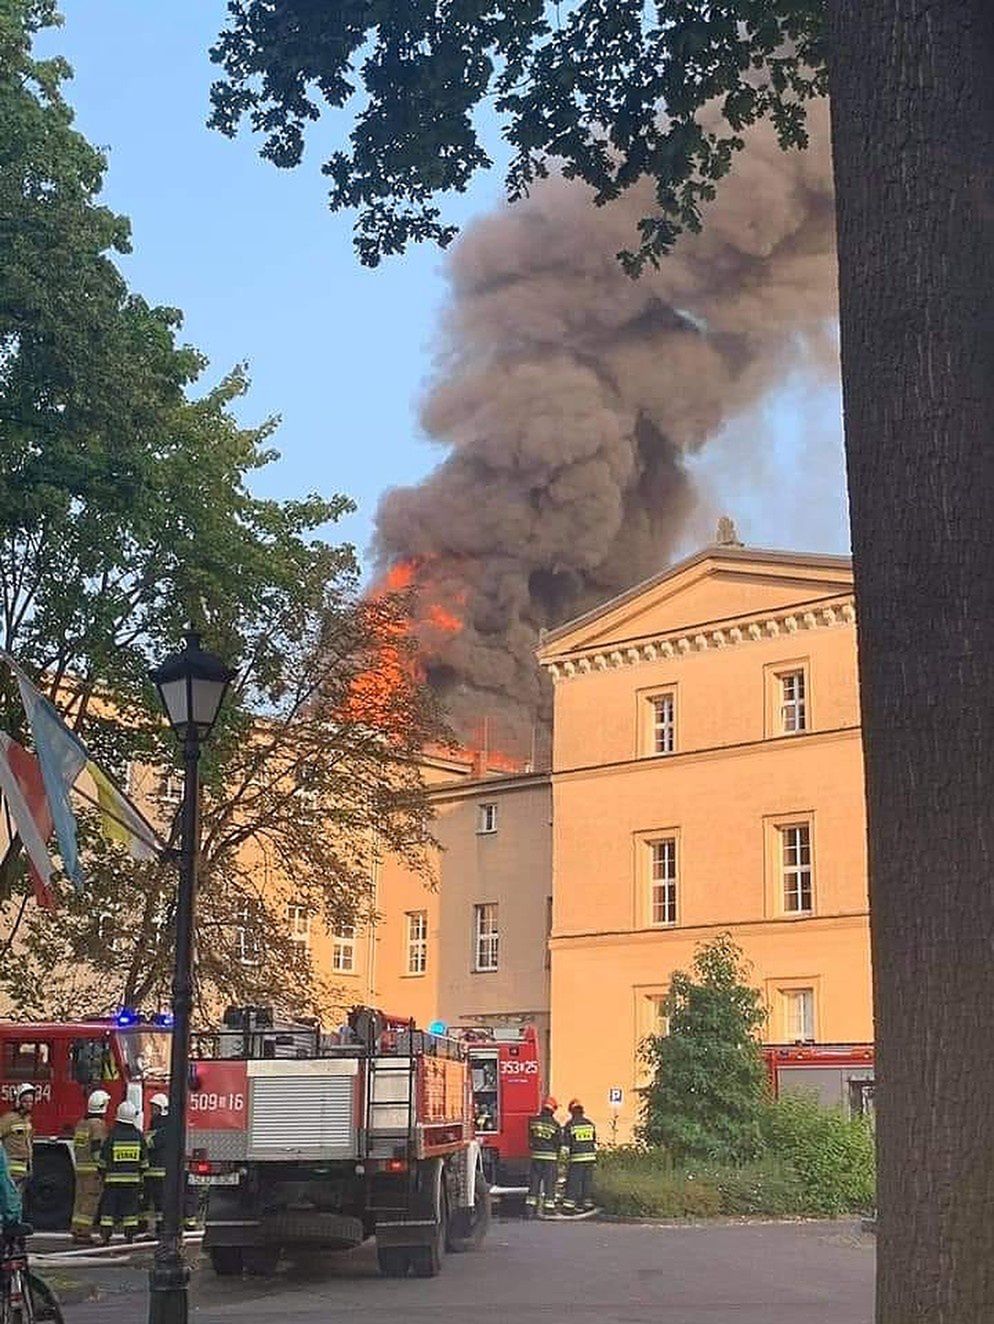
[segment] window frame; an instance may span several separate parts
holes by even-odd
[[[498,971],[500,966],[500,924],[499,903],[495,901],[474,903],[473,944],[473,973],[492,973]],[[492,912],[493,926],[484,930],[484,920]],[[487,963],[481,959],[486,947],[489,951],[492,959]]]
[[[406,952],[406,964],[405,975],[419,978],[427,973],[428,963],[428,913],[426,909],[405,912]],[[413,932],[414,920],[419,920],[423,931],[418,935]]]
[[[498,806],[496,801],[479,802],[477,817],[477,835],[495,835],[498,829]]]
[[[789,916],[813,916],[815,908],[814,885],[814,849],[812,823],[809,819],[799,819],[794,821],[780,821],[776,826],[778,837],[778,853],[779,901],[781,912]],[[793,846],[798,858],[792,863],[788,863],[788,833],[805,835],[803,843],[798,836]],[[806,863],[801,857],[805,848],[807,855]],[[797,904],[791,904],[790,896],[795,896]],[[801,904],[806,895],[807,905]],[[794,885],[789,886],[792,878]]]
[[[649,864],[648,912],[649,926],[658,929],[676,927],[679,921],[679,848],[678,837],[674,835],[653,836],[647,841]],[[668,848],[669,873],[665,876],[657,875],[657,865],[660,861],[657,854],[660,848]],[[657,918],[657,911],[662,911],[664,918]]]
[[[781,734],[786,735],[803,734],[809,730],[808,715],[808,686],[807,673],[805,667],[799,667],[777,672],[777,677],[780,691],[779,696],[779,729]],[[792,697],[787,696],[787,685],[794,681],[799,692]]]
[[[357,973],[356,966],[356,943],[357,927],[355,923],[341,925],[332,933],[332,943],[331,966],[333,974],[346,975],[353,975]]]
[[[781,1001],[781,1011],[786,1043],[811,1043],[817,1041],[816,1020],[816,997],[814,985],[799,985],[783,987],[778,990]],[[797,1035],[792,1032],[791,1023],[792,1007],[802,1005],[802,998],[807,1000],[807,1017],[802,1019],[800,1026],[802,1030],[807,1028],[811,1033]]]
[[[635,728],[634,739],[636,756],[642,758],[668,758],[680,752],[679,729],[680,710],[679,685],[678,680],[672,680],[636,690]],[[657,737],[659,724],[657,720],[657,704],[663,700],[669,700],[671,716],[668,724],[670,736],[670,749],[657,749]]]
[[[650,753],[656,757],[664,757],[676,753],[676,693],[671,689],[656,693],[649,698],[651,715],[650,744]],[[668,704],[668,716],[661,720],[659,711],[662,704]],[[661,738],[664,747],[660,748]]]
[[[310,950],[311,934],[311,913],[307,906],[299,902],[289,902],[286,906],[286,916],[288,924],[290,942],[306,950]],[[303,929],[299,928],[301,919],[303,920]]]
[[[23,1039],[10,1038],[4,1041],[0,1069],[4,1078],[12,1082],[44,1083],[53,1079],[53,1065],[52,1042],[49,1040],[32,1037]],[[21,1050],[32,1049],[30,1065],[20,1062]]]
[[[248,936],[248,924],[257,919],[261,903],[257,901],[245,900],[235,908],[237,909],[233,919],[233,925],[235,932],[235,958],[238,964],[246,968],[254,968],[260,966],[263,960],[261,945],[255,940],[252,944],[252,949],[257,953],[254,957],[249,954],[250,947],[246,940]]]

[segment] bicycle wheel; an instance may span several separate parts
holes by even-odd
[[[56,1295],[46,1282],[36,1274],[28,1271],[28,1296],[31,1306],[31,1313],[27,1318],[34,1324],[64,1324],[64,1317]]]

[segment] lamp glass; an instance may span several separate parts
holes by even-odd
[[[192,710],[190,718],[201,734],[205,734],[212,728],[220,710],[221,704],[228,685],[227,680],[213,680],[200,677],[193,677],[190,684]]]
[[[163,682],[159,686],[163,703],[171,725],[177,732],[182,732],[189,722],[187,677],[183,677]]]

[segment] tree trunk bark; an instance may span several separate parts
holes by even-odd
[[[833,137],[838,210],[843,391],[859,628],[860,681],[866,772],[878,1075],[878,1324],[989,1324],[994,1318],[994,0],[828,0]]]

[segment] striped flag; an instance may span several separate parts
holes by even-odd
[[[0,788],[15,829],[24,847],[29,863],[29,872],[38,905],[53,911],[57,907],[52,883],[53,866],[47,846],[53,828],[40,767],[37,759],[4,732],[0,730]]]
[[[76,817],[70,796],[72,790],[97,811],[104,836],[126,847],[135,859],[153,859],[161,854],[165,846],[153,827],[127,796],[91,757],[82,740],[68,728],[55,706],[34,687],[15,661],[8,654],[0,653],[15,674],[32,736],[50,821],[49,834],[54,827],[64,870],[77,886],[82,886],[83,878],[78,846]]]

